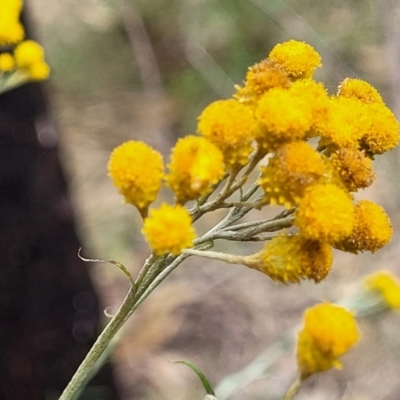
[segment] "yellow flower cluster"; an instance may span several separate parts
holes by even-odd
[[[32,40],[23,40],[25,35],[23,27],[19,20],[20,14],[22,7],[22,0],[2,0],[0,3],[0,46],[4,45],[11,46],[11,51],[0,54],[0,77],[5,74],[9,75],[16,72],[23,73],[25,81],[29,80],[40,81],[48,78],[50,71],[48,64],[44,60],[44,53],[43,49],[39,44]]]
[[[390,241],[392,231],[388,217],[380,207],[370,202],[354,203],[353,193],[371,185],[375,178],[372,162],[376,156],[394,148],[399,143],[399,124],[375,88],[363,80],[347,78],[340,83],[335,95],[329,95],[323,84],[313,79],[313,72],[322,65],[320,56],[309,44],[293,40],[274,46],[267,58],[249,68],[242,86],[235,86],[236,91],[232,98],[213,102],[204,109],[198,119],[197,130],[198,136],[192,135],[179,139],[172,151],[164,183],[174,192],[176,203],[182,205],[189,201],[202,199],[197,205],[202,205],[225,176],[236,178],[243,167],[249,166],[251,170],[265,157],[258,184],[265,195],[255,206],[282,205],[288,209],[294,208],[294,231],[289,235],[280,235],[269,242],[262,251],[245,259],[247,264],[264,272],[277,282],[297,282],[302,279],[312,279],[317,282],[328,274],[332,263],[332,247],[349,252],[368,251],[375,252]],[[163,170],[160,155],[142,143],[128,142],[113,152],[109,165],[110,175],[128,203],[135,205],[144,217],[148,208],[155,199],[162,184]],[[193,238],[187,231],[181,245],[161,244],[156,239],[155,230],[145,228],[144,232],[155,253],[176,252],[188,246]],[[162,207],[159,212],[169,219],[170,211]],[[21,64],[24,57],[15,58]],[[155,222],[163,219],[154,217]],[[160,235],[167,243],[167,237]]]
[[[323,372],[333,368],[340,369],[342,365],[339,358],[352,348],[359,340],[360,336],[354,316],[344,308],[328,303],[324,303],[315,306],[305,311],[304,316],[304,326],[298,334],[297,349],[297,357],[300,374],[302,381],[314,373]]]

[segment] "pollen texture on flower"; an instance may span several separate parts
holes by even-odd
[[[298,79],[299,78],[310,78],[313,74],[316,68],[321,66],[321,58],[314,48],[308,44],[294,40],[289,40],[289,41],[276,45],[269,54],[269,58],[283,67],[290,77]]]
[[[300,141],[285,144],[279,147],[274,157],[270,159],[268,165],[262,168],[262,174],[259,183],[265,194],[264,202],[272,205],[279,204],[289,208],[298,204],[303,196],[306,188],[317,181],[322,175],[324,171],[324,166],[320,154],[310,145],[306,142]]]
[[[331,154],[331,160],[345,186],[349,191],[354,192],[361,188],[365,188],[371,185],[375,178],[375,174],[373,170],[372,160],[370,158],[366,157],[364,153],[354,148],[340,148]]]
[[[168,184],[174,192],[178,202],[183,203],[189,200],[195,199],[212,191],[212,185],[216,184],[222,177],[224,173],[223,155],[219,149],[207,139],[202,137],[188,136],[178,140],[178,141],[172,152],[171,159],[169,166],[170,171],[166,178]]]
[[[144,226],[142,232],[145,236],[152,250],[158,255],[169,253],[176,255],[180,254],[183,249],[191,247],[196,236],[194,229],[192,226],[192,221],[190,216],[185,208],[179,205],[173,206],[163,203],[159,208],[150,210],[149,217],[144,220]]]
[[[252,268],[257,269],[266,274],[272,279],[277,282],[290,283],[297,283],[304,279],[311,279],[318,282],[325,278],[329,272],[332,264],[332,251],[330,246],[326,242],[311,241],[299,235],[279,235],[267,242],[262,251],[248,258],[249,262],[248,265]]]
[[[329,106],[326,120],[323,125],[321,135],[325,144],[332,144],[337,147],[348,147],[359,148],[359,140],[369,131],[371,123],[370,115],[365,104],[356,98],[339,97],[335,97],[331,99]]]
[[[382,207],[371,201],[366,200],[362,200],[354,205],[355,217],[354,226],[350,236],[346,237],[341,245],[342,246],[336,246],[341,249],[354,252],[363,251],[370,251],[373,253],[380,249],[390,242],[393,232],[389,218]]]
[[[386,106],[382,103],[374,102],[376,103],[366,104],[366,111],[370,117],[368,129],[364,133],[360,139],[361,149],[365,150],[367,154],[382,154],[387,151],[394,149],[398,145],[400,137],[399,135],[400,129],[399,124],[393,112]]]
[[[376,291],[380,293],[383,299],[389,308],[396,309],[400,308],[400,282],[393,274],[388,271],[379,271],[369,275],[365,279],[365,286],[370,290]]]
[[[149,204],[154,201],[161,187],[163,175],[163,160],[159,153],[143,142],[133,140],[124,143],[113,150],[110,157],[108,165],[108,172],[113,181],[114,185],[118,188],[120,193],[124,196],[126,202],[135,206],[141,211],[145,211]]]
[[[290,141],[301,140],[305,138],[309,132],[313,124],[313,112],[311,104],[307,100],[307,93],[299,93],[290,89],[274,88],[265,93],[260,99],[256,111],[256,116],[261,123],[263,129],[256,138],[260,145],[268,150],[272,150],[281,144]]]
[[[227,167],[232,167],[245,165],[248,161],[248,157],[253,150],[252,143],[255,133],[256,122],[250,109],[246,106],[233,99],[215,101],[205,108],[198,120],[198,130],[201,135],[209,140],[213,143],[222,151]]]
[[[297,210],[294,223],[307,238],[314,240],[320,240],[332,243],[339,241],[350,234],[352,230],[354,222],[354,208],[351,200],[346,192],[333,184],[317,184],[308,188]]]
[[[338,358],[342,356],[358,342],[360,337],[356,321],[353,315],[345,308],[327,303],[323,303],[316,306],[305,311],[304,316],[304,325],[298,336],[297,349],[297,359],[302,379],[305,379],[312,374],[325,371],[331,368],[341,368],[341,363]]]
[[[281,67],[271,60],[266,59],[250,67],[247,73],[244,87],[238,86],[235,96],[240,102],[249,103],[254,103],[263,94],[272,88],[280,87],[283,88],[287,88],[292,84],[286,72]]]
[[[360,100],[365,103],[373,103],[377,102],[379,103],[383,103],[382,98],[377,90],[373,86],[366,82],[360,79],[352,78],[346,78],[343,82],[339,84],[338,89],[337,95],[340,96],[350,98],[356,98]]]

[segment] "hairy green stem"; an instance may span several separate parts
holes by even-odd
[[[84,383],[87,377],[106,348],[128,318],[136,300],[135,291],[133,287],[131,287],[119,309],[101,333],[75,373],[68,385],[63,392],[59,400],[73,400],[76,394]]]

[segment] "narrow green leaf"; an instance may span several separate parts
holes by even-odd
[[[216,396],[213,389],[211,385],[201,370],[193,363],[189,361],[185,360],[179,360],[177,361],[173,361],[173,363],[180,363],[185,365],[192,369],[198,376],[200,379],[208,395]]]

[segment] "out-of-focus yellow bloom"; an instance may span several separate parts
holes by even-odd
[[[145,236],[152,250],[158,255],[169,253],[176,255],[180,254],[183,249],[191,247],[196,236],[194,229],[192,226],[192,221],[190,216],[185,208],[179,205],[173,206],[163,203],[159,208],[150,210],[149,217],[144,220],[144,225],[142,232]]]
[[[284,68],[290,77],[297,79],[306,78],[310,78],[317,67],[321,67],[321,58],[314,48],[308,44],[294,40],[288,40],[290,41],[275,45],[268,57]]]
[[[377,271],[377,272],[367,276],[364,282],[367,288],[371,290],[379,292],[384,300],[388,307],[394,309],[400,308],[400,281],[388,271]]]
[[[212,185],[216,184],[222,177],[224,173],[223,155],[219,149],[215,145],[205,138],[192,136],[187,136],[178,141],[172,152],[171,159],[169,166],[170,172],[166,178],[168,184],[174,192],[178,202],[183,203],[189,200],[195,199],[212,191]]]
[[[303,196],[306,188],[317,181],[324,174],[324,165],[320,155],[312,146],[302,140],[281,145],[278,149],[274,157],[270,159],[268,165],[262,168],[262,174],[259,183],[265,193],[264,202],[272,205],[279,204],[289,208],[298,204]]]
[[[115,148],[111,154],[108,165],[108,172],[113,181],[114,185],[118,187],[119,191],[125,198],[126,203],[132,204],[138,208],[142,215],[146,213],[147,208],[155,199],[161,187],[163,175],[163,160],[159,153],[143,142],[130,140]]]
[[[382,103],[377,102],[366,105],[366,110],[370,117],[370,124],[367,131],[362,136],[360,140],[361,144],[361,149],[365,150],[369,154],[375,155],[376,154],[381,154],[394,148],[398,145],[400,137],[399,136],[399,123],[391,110]]]
[[[328,274],[331,268],[333,258],[331,248],[328,243],[308,240],[300,235],[295,235],[291,236],[285,235],[280,235],[266,243],[264,247],[260,252],[245,258],[245,264],[250,267],[258,270],[270,276],[275,282],[292,283],[297,283],[302,279],[311,279],[318,282],[325,278]]]
[[[28,67],[34,63],[42,61],[44,56],[44,52],[43,47],[36,42],[32,40],[25,40],[17,46],[14,52],[15,60],[18,67]]]
[[[366,157],[364,153],[354,148],[340,148],[331,154],[331,160],[339,175],[348,190],[354,192],[361,188],[365,188],[371,185],[375,178],[375,174],[373,170],[372,160],[370,158]]]
[[[350,234],[353,228],[354,220],[354,208],[348,193],[347,193],[334,184],[315,184],[307,189],[296,211],[294,223],[306,237],[312,240],[319,240],[334,243],[339,241]]]
[[[343,250],[352,252],[367,251],[375,252],[390,242],[393,231],[388,216],[382,207],[371,201],[366,200],[362,200],[354,205],[355,219],[354,226],[352,232],[348,237],[344,238],[343,242],[336,245],[335,246]]]
[[[373,103],[377,102],[379,103],[383,103],[382,97],[376,89],[371,85],[367,82],[360,79],[352,78],[346,78],[338,87],[338,91],[337,95],[343,97],[352,98],[356,98],[360,100],[365,103]]]
[[[342,365],[339,358],[352,348],[359,340],[360,336],[355,318],[352,313],[344,308],[328,303],[324,303],[315,306],[305,311],[304,316],[304,326],[298,335],[297,348],[297,357],[300,374],[302,381],[314,373],[327,371],[332,368],[340,369]]]
[[[22,40],[24,36],[24,31],[22,26],[19,21],[19,14],[21,10],[22,6],[22,0],[0,0],[0,45],[5,45],[14,44]]]
[[[42,47],[36,42],[32,40],[26,40],[19,44],[16,48],[14,52],[16,66],[21,69],[25,70],[31,80],[43,80],[48,78],[50,72],[50,68],[44,60],[44,51]]]
[[[270,89],[276,87],[287,88],[292,84],[286,72],[274,62],[271,60],[266,59],[250,67],[246,75],[245,85],[244,87],[236,86],[237,91],[234,97],[238,99],[241,102],[253,104],[259,97]]]
[[[8,53],[2,53],[4,54],[0,54],[0,71],[5,72],[7,72],[13,69],[15,64],[15,63],[14,59],[12,55]]]
[[[339,97],[335,97],[331,99],[325,124],[323,125],[321,134],[322,140],[322,144],[334,145],[336,148],[345,147],[349,147],[358,148],[361,137],[367,133],[370,128],[371,122],[369,113],[367,111],[367,106],[359,100],[355,98]]]
[[[260,147],[268,151],[273,150],[281,144],[285,142],[305,139],[313,124],[313,113],[311,104],[307,101],[308,99],[307,93],[299,93],[290,89],[274,88],[265,93],[260,99],[256,111],[256,116],[263,126],[260,132],[256,139]]]
[[[253,150],[252,144],[255,134],[256,122],[250,108],[233,99],[215,101],[205,108],[198,120],[198,130],[200,134],[216,145],[223,153],[225,162],[227,167],[231,168],[244,165],[248,162],[248,158]]]

